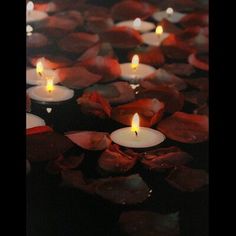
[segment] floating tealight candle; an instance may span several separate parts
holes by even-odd
[[[27,69],[26,76],[27,74],[27,84],[32,85],[42,85],[46,84],[45,76],[53,77],[54,83],[55,84],[59,82],[59,77],[57,73],[53,70],[49,69],[44,69],[43,61],[39,60],[36,65],[36,70],[35,68]]]
[[[169,33],[163,32],[163,27],[160,25],[159,24],[156,28],[155,33],[154,32],[148,33],[146,33],[142,35],[143,41],[146,44],[152,46],[160,46],[160,45],[163,40],[169,36]]]
[[[28,113],[26,113],[26,129],[27,129],[39,126],[43,126],[45,125],[45,121],[41,118],[35,115]]]
[[[154,29],[155,28],[155,24],[152,23],[147,21],[143,21],[139,18],[136,18],[136,19],[132,21],[133,20],[123,21],[116,24],[118,26],[126,26],[134,29],[142,33],[150,31]]]
[[[31,36],[33,31],[33,27],[31,25],[27,25],[26,28],[26,30],[27,36]]]
[[[140,127],[139,122],[139,116],[136,112],[132,118],[131,127],[122,128],[112,132],[110,136],[113,142],[125,147],[134,148],[146,148],[150,147],[155,146],[161,143],[165,140],[165,136],[160,132],[156,130],[149,128],[144,127]]]
[[[120,64],[121,72],[121,78],[128,81],[132,83],[138,83],[139,79],[143,79],[149,76],[155,72],[155,68],[148,65],[139,63],[139,59],[138,55],[134,55],[132,58],[132,59],[131,63],[126,63]]]
[[[53,83],[53,79],[51,78],[46,78],[46,85],[36,86],[30,87],[32,88],[27,89],[27,93],[31,99],[32,99],[41,103],[52,103],[65,101],[71,99],[74,95],[74,91],[65,87],[61,86],[54,85]]]
[[[27,4],[26,9],[26,21],[27,23],[32,22],[40,21],[45,19],[49,16],[48,15],[47,13],[42,11],[34,10],[34,3],[31,1],[30,0]]]
[[[186,14],[181,13],[174,11],[174,9],[170,7],[169,7],[164,11],[159,11],[154,13],[153,16],[154,19],[159,22],[163,20],[163,19],[167,19],[169,21],[173,23],[178,23],[181,19],[182,17],[186,15]]]

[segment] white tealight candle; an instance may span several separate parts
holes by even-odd
[[[33,31],[33,27],[31,25],[27,25],[26,28],[26,30],[27,36],[31,36]]]
[[[138,83],[139,81],[140,80],[146,78],[155,72],[156,69],[154,67],[144,64],[139,63],[139,59],[138,55],[134,55],[131,63],[126,63],[120,64],[121,72],[121,78],[132,83]]]
[[[156,27],[155,34],[154,32],[142,34],[142,38],[144,43],[151,46],[160,46],[162,41],[168,37],[169,35],[169,33],[163,32],[163,27],[159,25],[159,26]]]
[[[143,21],[139,18],[136,18],[136,19],[132,21],[133,20],[123,21],[116,24],[118,26],[126,26],[134,29],[137,30],[142,33],[150,31],[154,29],[155,28],[155,24],[152,23],[147,21]]]
[[[153,16],[154,19],[159,22],[163,20],[163,19],[167,19],[169,21],[173,23],[177,23],[187,14],[180,13],[173,10],[174,9],[170,7],[168,8],[164,11],[159,11],[154,13]]]
[[[43,64],[41,61],[39,61],[36,66],[36,68],[28,68],[26,71],[26,83],[30,85],[44,85],[46,84],[46,80],[45,77],[53,77],[53,81],[55,85],[56,84],[60,82],[59,76],[58,75],[54,70],[50,69],[44,69]]]
[[[146,148],[155,146],[161,143],[165,140],[165,136],[160,132],[156,130],[149,128],[143,127],[139,127],[139,117],[137,113],[136,113],[133,118],[131,127],[122,128],[112,132],[110,136],[113,142],[117,144],[125,147],[134,148]]]
[[[42,11],[34,10],[34,3],[31,1],[30,0],[27,4],[26,9],[26,21],[27,23],[39,21],[46,19],[48,16],[48,14],[47,13]]]
[[[41,118],[35,115],[28,113],[26,113],[26,129],[32,128],[34,127],[43,126],[45,125],[45,121]]]
[[[49,103],[60,102],[65,101],[71,99],[74,95],[74,91],[63,86],[55,86],[54,87],[53,82],[51,79],[47,79],[47,83],[45,87],[45,85],[38,86],[34,86],[28,89],[27,88],[27,93],[31,99],[35,100],[42,103]]]

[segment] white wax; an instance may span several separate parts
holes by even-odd
[[[139,81],[140,80],[145,78],[149,76],[155,72],[157,70],[153,67],[145,64],[140,63],[137,68],[136,70],[132,69],[131,67],[131,63],[122,63],[124,64],[120,64],[121,72],[121,78],[124,80],[134,83],[138,83]]]
[[[39,126],[43,126],[45,125],[45,121],[41,118],[35,115],[28,113],[26,113],[26,129],[27,129]]]
[[[36,73],[36,69],[34,68],[28,68],[26,71],[26,83],[30,85],[46,85],[46,79],[44,77],[47,76],[52,77],[53,79],[54,84],[56,84],[60,82],[58,75],[54,70],[48,69],[44,69],[43,76],[44,74],[43,78],[42,78]]]
[[[168,37],[169,35],[169,33],[163,32],[159,37],[156,33],[152,32],[150,33],[148,33],[142,34],[142,38],[144,43],[151,46],[160,46],[162,41]]]
[[[65,101],[71,99],[74,95],[74,91],[65,87],[56,85],[54,86],[54,90],[50,92],[49,93],[46,89],[46,86],[40,85],[42,86],[34,86],[28,89],[27,88],[27,93],[31,99],[41,102],[47,102],[45,103],[56,102],[60,102]]]
[[[112,132],[110,136],[113,142],[117,144],[125,147],[136,148],[146,148],[150,147],[155,146],[161,143],[165,140],[165,136],[160,132],[156,130],[149,128],[144,127],[140,127],[140,129],[137,136],[136,136],[134,132],[131,131],[131,127],[125,127],[127,128],[122,128]]]
[[[160,12],[156,12],[153,14],[153,18],[157,21],[159,22],[163,20],[164,19],[165,19],[172,23],[177,23],[187,14],[179,13],[181,12],[176,12],[174,11],[172,15],[168,16],[169,15],[165,12],[167,11],[158,11]]]
[[[27,12],[26,17],[26,22],[29,23],[39,21],[45,20],[48,16],[49,15],[45,12],[36,10],[31,10],[33,11]]]
[[[154,24],[150,22],[145,21],[141,21],[141,25],[136,27],[134,27],[133,22],[132,20],[128,21],[123,21],[116,24],[118,26],[126,26],[134,29],[142,33],[147,32],[152,30],[156,27],[155,24]]]

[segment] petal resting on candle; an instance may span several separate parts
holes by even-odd
[[[101,78],[100,82],[107,82],[112,81],[116,79],[120,76],[121,72],[120,66],[118,61],[115,59],[109,57],[105,57],[97,56],[98,57],[90,58],[79,63],[79,65],[83,66],[91,72],[102,76],[102,80]]]
[[[133,155],[134,156],[129,155],[124,152],[122,152],[117,144],[112,144],[114,145],[110,145],[109,148],[104,151],[98,161],[98,164],[100,168],[106,171],[116,173],[123,173],[128,171],[132,168],[133,168],[136,162],[137,158],[137,156]]]
[[[111,12],[113,19],[118,20],[132,20],[138,17],[142,19],[145,19],[151,16],[156,10],[156,8],[150,4],[145,2],[146,1],[142,1],[126,0],[128,1],[123,1],[115,4],[111,9]]]
[[[66,138],[67,136],[72,142],[85,149],[90,150],[103,150],[109,147],[111,143],[111,140],[108,133],[103,132],[85,131],[80,131],[78,132],[71,132],[66,134]]]
[[[124,233],[124,235],[131,236],[145,236],[149,235],[162,236],[178,236],[179,234],[179,222],[178,211],[177,213],[167,214],[166,215],[157,213],[156,212],[146,211],[127,211],[122,213],[119,219],[118,223],[122,233]]]
[[[81,111],[85,114],[89,115],[93,115],[97,116],[101,118],[106,118],[111,116],[111,109],[112,109],[108,101],[104,98],[98,93],[94,91],[95,92],[88,92],[83,94],[83,96],[77,99],[77,103],[79,104]]]
[[[203,187],[207,185],[209,180],[208,174],[205,170],[197,169],[192,169],[187,167],[181,166],[179,166],[174,168],[166,178],[166,181],[173,187],[185,192],[191,192],[199,190]]]
[[[176,112],[171,116],[161,121],[157,127],[160,131],[164,133],[168,138],[184,143],[198,143],[203,142],[208,140],[209,126],[208,121],[208,117],[203,115],[187,114],[189,113],[180,112]]]
[[[113,47],[120,48],[132,48],[137,46],[141,44],[142,42],[142,38],[138,31],[135,30],[131,28],[124,26],[114,26],[108,30],[101,33],[100,34],[100,38],[105,42],[109,42]]]
[[[139,99],[139,100],[123,105],[118,106],[112,109],[112,119],[116,120],[116,121],[128,126],[131,126],[131,122],[132,118],[135,113],[138,113],[140,117],[140,126],[146,127],[150,127],[159,121],[162,117],[164,110],[164,103],[161,102],[156,99]]]

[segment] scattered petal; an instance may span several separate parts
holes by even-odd
[[[184,143],[198,143],[203,142],[208,140],[209,127],[208,121],[208,117],[203,115],[188,114],[188,113],[181,112],[177,112],[175,113],[169,117],[163,120],[158,124],[157,129],[164,133],[168,138]]]

